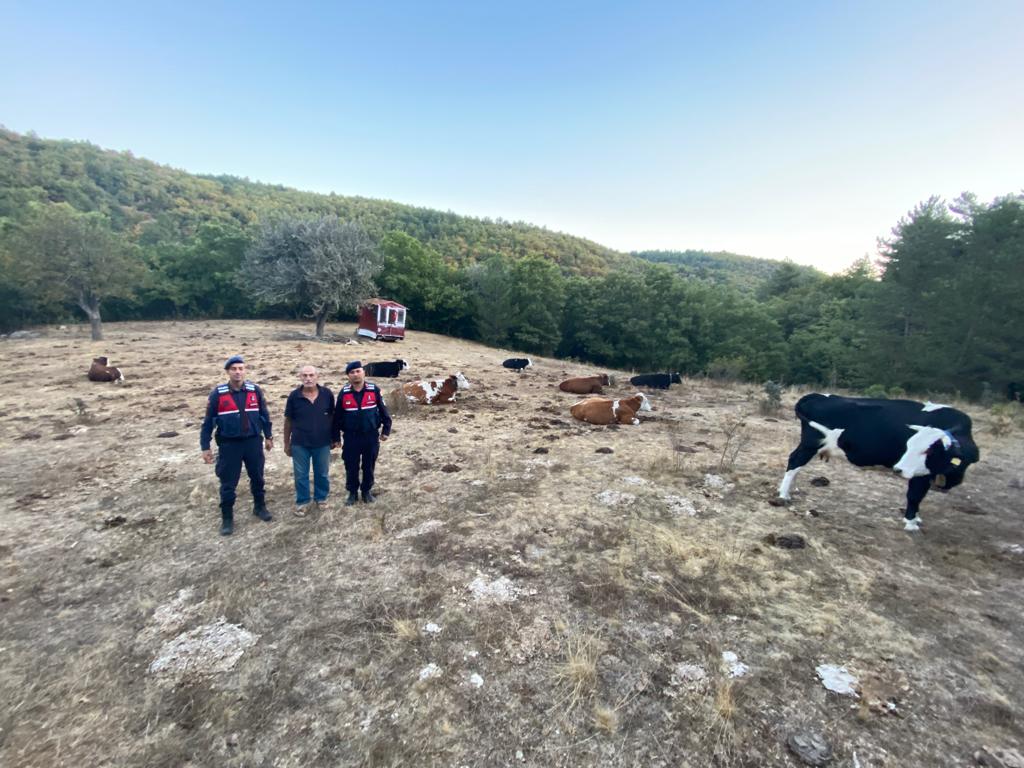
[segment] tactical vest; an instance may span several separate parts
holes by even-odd
[[[221,384],[216,387],[217,406],[215,419],[216,435],[219,439],[232,439],[254,435],[258,436],[263,433],[263,421],[260,411],[260,402],[261,396],[255,384],[246,379],[241,390],[245,393],[244,408],[251,429],[244,436],[241,431],[241,414],[236,401],[228,384]]]
[[[342,411],[342,432],[378,432],[380,427],[380,417],[378,407],[380,400],[380,391],[374,383],[366,382],[362,391],[362,402],[349,384],[343,385],[336,407]]]

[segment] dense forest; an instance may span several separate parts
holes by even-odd
[[[881,243],[877,261],[863,260],[838,276],[791,264],[695,251],[621,254],[579,238],[520,223],[482,220],[366,198],[320,195],[228,177],[197,176],[83,143],[45,140],[0,130],[0,325],[5,329],[85,315],[98,333],[102,319],[193,317],[314,316],[322,329],[325,309],[352,318],[341,294],[315,299],[294,291],[259,292],[259,275],[275,268],[274,252],[298,268],[303,261],[268,244],[271,232],[331,233],[341,252],[349,240],[374,244],[361,258],[360,280],[371,274],[378,291],[409,306],[412,327],[471,338],[529,353],[552,354],[612,366],[863,389],[882,394],[991,396],[1024,379],[1024,198],[1014,193],[985,204],[966,194],[949,205],[935,198],[915,206]]]

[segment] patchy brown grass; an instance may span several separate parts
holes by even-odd
[[[655,409],[639,427],[596,428],[573,421],[556,383],[586,366],[541,358],[523,375],[499,367],[511,352],[415,332],[400,346],[412,366],[399,381],[463,370],[473,384],[453,406],[427,408],[391,400],[396,425],[378,463],[378,503],[293,517],[290,463],[276,450],[267,456],[268,494],[276,520],[268,525],[250,516],[247,483],[240,483],[236,536],[217,536],[217,481],[199,458],[196,438],[203,405],[227,353],[242,351],[267,395],[277,426],[298,365],[311,362],[334,389],[351,351],[307,338],[299,324],[257,322],[108,324],[108,342],[93,345],[83,327],[0,344],[6,383],[0,388],[0,765],[11,766],[353,765],[792,766],[784,741],[790,730],[811,725],[827,734],[840,764],[924,766],[967,763],[975,749],[1020,744],[1024,731],[1016,703],[1024,698],[1024,615],[1021,517],[1020,407],[971,412],[983,457],[960,489],[924,500],[925,534],[908,537],[898,523],[905,483],[835,462],[804,470],[789,508],[768,506],[798,432],[789,414],[803,388],[785,389],[782,413],[760,413],[760,387],[696,379],[650,396]],[[260,636],[228,673],[162,679],[147,671],[166,641],[222,617]],[[824,691],[813,670],[820,663],[843,664],[863,681],[857,702]],[[85,381],[89,360],[106,353],[129,377],[123,387]],[[699,665],[707,677],[694,683],[671,682],[677,664]],[[358,355],[366,360],[394,358],[394,346],[365,342]],[[723,650],[735,652],[750,672],[733,679],[720,661]],[[775,536],[796,533],[808,540],[805,550],[778,549]],[[166,613],[181,589],[193,590],[174,618]],[[331,474],[339,501],[343,474],[337,463]],[[832,480],[827,488],[809,484],[819,474]]]

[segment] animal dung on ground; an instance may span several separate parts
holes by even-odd
[[[159,438],[171,438],[175,437],[179,435],[179,433],[175,431],[166,431],[161,433],[156,436]]]
[[[788,735],[786,742],[789,749],[795,755],[806,765],[815,767],[824,766],[832,760],[834,755],[833,749],[820,732],[812,731],[796,731]]]
[[[830,480],[823,476],[818,476],[813,478],[810,482],[811,485],[817,487],[826,487],[830,485]]]
[[[453,463],[449,463],[441,467],[441,471],[447,473],[452,473],[461,471],[461,467]]]
[[[787,549],[802,549],[807,547],[807,540],[802,535],[792,533],[790,534],[770,534],[764,538],[767,544],[780,548]]]
[[[610,447],[600,447],[595,450],[595,453],[602,454],[614,454],[614,449]]]
[[[545,447],[539,447],[535,449],[534,449],[533,453],[536,454],[547,454],[549,453],[549,449]]]

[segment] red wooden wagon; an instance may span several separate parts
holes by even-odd
[[[404,339],[407,308],[397,302],[385,299],[375,298],[369,300],[359,308],[359,322],[357,334],[375,339],[391,341]]]

